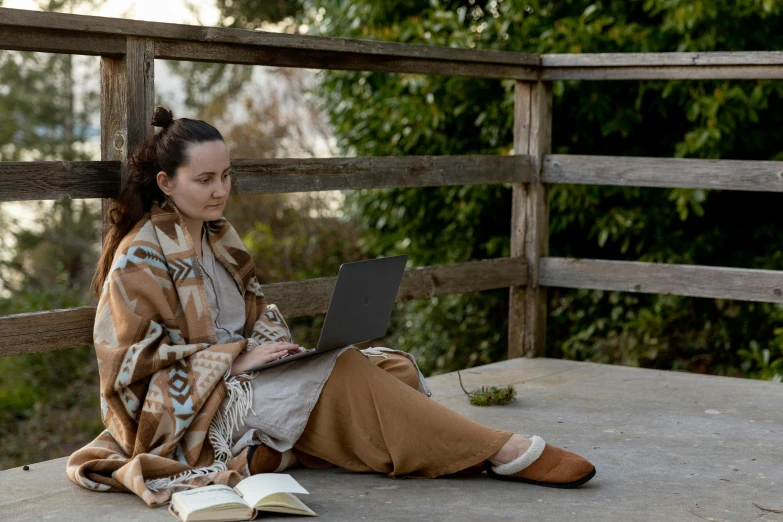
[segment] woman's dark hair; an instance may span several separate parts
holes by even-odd
[[[91,287],[99,300],[103,285],[108,275],[118,245],[127,234],[150,209],[155,201],[162,202],[166,197],[157,184],[157,173],[163,170],[172,180],[176,175],[177,169],[188,161],[187,152],[188,145],[214,141],[223,141],[223,137],[218,130],[204,121],[185,118],[174,119],[172,111],[158,106],[152,117],[151,125],[162,128],[159,132],[148,137],[138,144],[127,161],[127,178],[118,198],[108,211],[109,223],[101,255],[98,261]]]

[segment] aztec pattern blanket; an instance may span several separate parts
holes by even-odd
[[[73,453],[67,463],[67,476],[77,484],[95,491],[123,491],[137,494],[150,506],[163,505],[177,488],[219,484],[233,485],[248,474],[246,459],[231,456],[231,431],[253,401],[247,376],[227,377],[234,359],[247,347],[247,340],[217,345],[213,322],[193,241],[177,208],[169,200],[154,206],[120,243],[97,306],[93,338],[99,365],[101,414],[106,429],[87,446]],[[255,338],[259,343],[281,340],[291,342],[290,331],[275,304],[268,304],[256,278],[253,262],[236,231],[225,218],[207,223],[208,240],[217,259],[229,270],[245,300],[246,314],[243,336]]]

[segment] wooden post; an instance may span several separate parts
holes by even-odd
[[[154,108],[154,40],[145,38],[127,37],[126,54],[121,58],[102,57],[100,69],[101,83],[101,160],[114,161],[122,161],[121,174],[121,186],[125,185],[127,174],[125,160],[132,152],[134,147],[154,130],[150,122]],[[105,238],[109,223],[107,213],[111,200],[102,198],[102,245]]]
[[[530,154],[532,166],[532,181],[528,184],[514,184],[512,194],[511,257],[522,257],[528,264],[528,282],[526,287],[519,286],[510,288],[509,328],[508,333],[508,358],[543,356],[546,352],[546,290],[539,285],[539,262],[548,252],[548,229],[549,213],[548,186],[542,183],[542,168],[544,155],[549,154],[551,147],[551,82],[516,82],[515,88],[514,121],[514,154]]]

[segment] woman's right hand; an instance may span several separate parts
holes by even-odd
[[[251,368],[259,366],[262,364],[276,360],[286,353],[297,353],[301,351],[299,345],[293,343],[279,342],[269,342],[263,343],[248,351],[242,353],[233,361],[231,375],[233,376],[245,373]]]

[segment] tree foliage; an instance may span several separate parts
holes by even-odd
[[[692,2],[683,0],[538,2],[530,1],[449,2],[436,0],[407,2],[389,16],[390,4],[373,0],[304,0],[304,19],[310,34],[467,48],[543,53],[768,50],[782,47],[781,3],[757,0]],[[558,153],[711,158],[781,159],[781,145],[776,131],[783,119],[780,81],[695,81],[555,82],[554,89],[553,150]],[[778,195],[697,190],[572,186],[555,186],[551,193],[551,255],[780,269],[780,240],[776,232]],[[548,351],[554,356],[737,375],[781,378],[769,365],[782,354],[777,323],[782,311],[776,305],[591,291],[552,290],[549,295]],[[317,88],[336,130],[340,151],[347,155],[508,154],[512,143],[513,82],[459,77],[324,70]],[[366,227],[363,246],[376,255],[408,254],[416,266],[508,255],[510,188],[490,186],[360,191],[346,194],[350,214]],[[499,291],[406,304],[411,316],[397,338],[399,346],[421,355],[428,369],[438,372],[503,358],[506,351],[507,292]]]
[[[100,428],[95,356],[91,347],[83,346],[68,350],[0,358],[0,467],[56,456],[85,444]],[[85,144],[95,135],[91,125],[99,108],[97,92],[83,89],[85,76],[97,71],[97,60],[64,54],[0,51],[0,157],[0,161],[94,160]],[[30,214],[24,225],[0,207],[0,290],[0,315],[79,306],[89,302],[88,288],[98,250],[99,205],[85,200],[28,203],[24,210]],[[44,10],[72,10],[74,6],[97,5],[94,1],[41,1],[38,6]]]

